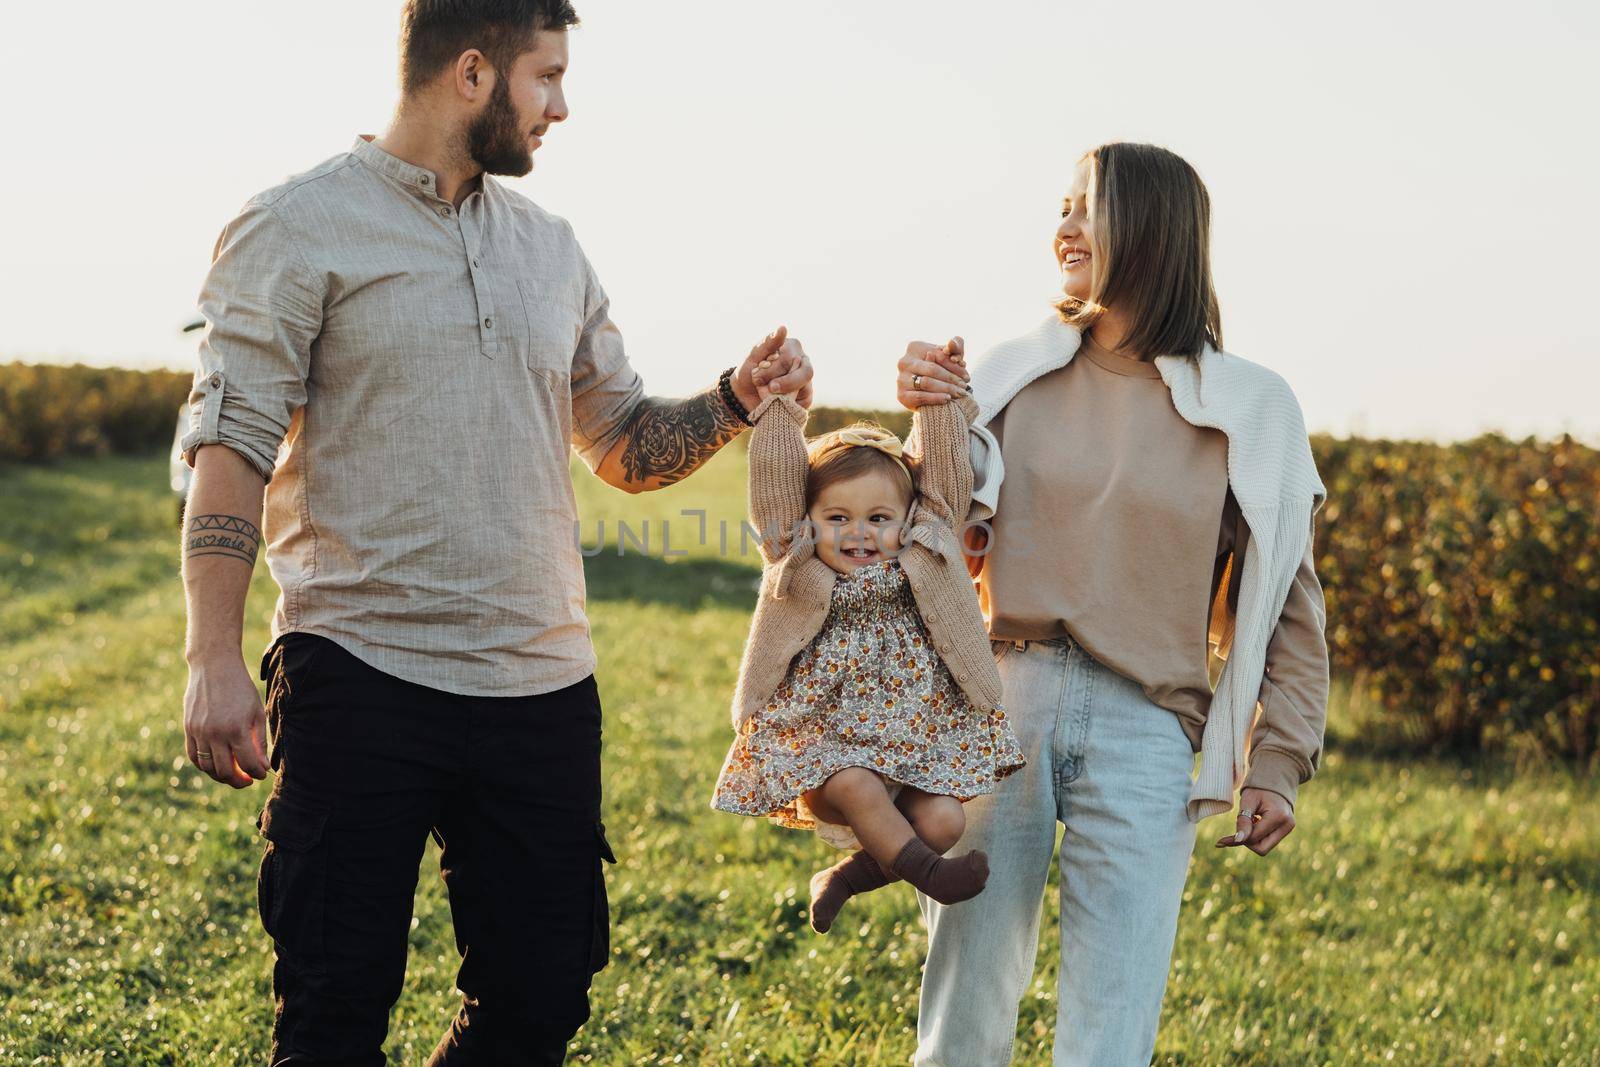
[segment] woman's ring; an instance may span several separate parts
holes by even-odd
[[[921,389],[921,383],[922,375],[918,374],[913,374],[911,378],[911,384],[913,389]]]

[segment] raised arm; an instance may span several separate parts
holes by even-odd
[[[811,367],[801,347],[780,327],[752,349],[750,355],[727,377],[736,407],[729,403],[718,383],[686,399],[644,396],[642,381],[627,360],[619,330],[609,318],[609,301],[590,268],[587,320],[573,359],[571,383],[574,446],[593,471],[605,482],[633,494],[663,488],[694,472],[748,426],[744,415],[760,400],[751,372],[765,360],[774,364],[772,389],[797,395],[802,404],[809,404]]]
[[[593,470],[605,482],[633,494],[663,488],[693,473],[747,426],[725,402],[716,386],[686,399],[640,398],[619,429],[614,443]]]
[[[973,474],[968,428],[978,413],[978,405],[970,395],[964,394],[942,403],[923,404],[914,409],[912,429],[906,450],[917,456],[919,468],[918,493],[921,505],[954,529],[965,521],[972,502]]]
[[[764,559],[770,564],[778,562],[788,553],[793,543],[796,527],[806,516],[805,492],[808,464],[804,429],[808,413],[790,395],[774,393],[761,402],[752,413],[755,428],[751,437],[748,470],[748,496],[751,520],[761,535],[761,548]]]

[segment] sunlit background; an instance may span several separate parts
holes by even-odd
[[[1600,1050],[1600,450],[1554,437],[1566,430],[1600,446],[1600,330],[1594,319],[1599,5],[946,2],[942,0],[578,0],[568,123],[548,137],[533,175],[510,184],[575,223],[652,393],[697,391],[780,320],[816,357],[819,405],[891,406],[893,365],[907,340],[963,333],[974,351],[1033,327],[1058,289],[1047,243],[1073,161],[1112,137],[1159,141],[1188,156],[1211,185],[1227,347],[1282,371],[1305,406],[1328,499],[1315,528],[1332,682],[1324,763],[1296,800],[1297,832],[1267,859],[1208,845],[1232,819],[1204,823],[1187,882],[1155,1063],[1596,1066]],[[0,31],[0,146],[0,1016],[0,1063],[249,1065],[263,1061],[272,1020],[272,948],[257,910],[265,784],[235,793],[199,773],[183,754],[185,596],[167,454],[194,356],[189,322],[216,235],[249,197],[385,128],[393,109],[399,0],[103,2],[9,4]],[[682,485],[634,497],[573,468],[583,532],[673,528],[674,555],[604,551],[584,561],[603,705],[611,951],[570,1063],[879,1065],[910,1060],[926,934],[907,886],[871,894],[825,939],[804,925],[810,873],[837,858],[817,840],[713,812],[707,803],[729,740],[727,711],[758,581],[754,560],[680,536],[686,507],[736,527],[746,508],[746,451],[729,447]],[[415,899],[405,986],[384,1047],[392,1063],[422,1063],[455,1010],[456,943],[432,845]],[[1016,1034],[1018,1067],[1050,1061],[1061,928],[1052,890]],[[243,654],[253,678],[279,589],[258,561],[244,612]],[[1542,441],[1394,442],[1362,436],[1461,438],[1492,428]],[[143,374],[64,369],[15,360],[174,368]]]
[[[1345,434],[1459,437],[1485,429],[1600,439],[1600,324],[1594,317],[1598,75],[1600,7],[1590,3],[1076,4],[1058,0],[821,2],[580,0],[569,87],[573,118],[546,141],[533,174],[510,184],[573,223],[612,296],[616,317],[652,393],[698,390],[776,322],[787,322],[813,355],[823,402],[882,406],[892,402],[892,365],[908,339],[964,334],[974,351],[1033,326],[1057,288],[1047,242],[1071,163],[1103,139],[1154,140],[1187,156],[1210,184],[1216,210],[1216,270],[1229,349],[1283,371],[1301,397],[1311,428]],[[345,149],[359,132],[382,133],[394,108],[398,0],[104,3],[12,9],[0,40],[0,98],[6,101],[0,269],[0,358],[188,368],[194,340],[182,336],[219,230],[250,195]]]

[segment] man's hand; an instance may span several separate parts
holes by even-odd
[[[1270,790],[1247,788],[1240,792],[1240,810],[1236,823],[1236,833],[1217,840],[1216,848],[1243,846],[1264,857],[1295,828],[1293,807],[1286,798]]]
[[[752,410],[771,393],[791,393],[802,408],[809,408],[812,402],[812,387],[813,369],[798,340],[788,337],[786,327],[780,326],[752,349],[733,377],[731,384],[735,394],[747,410]]]
[[[215,780],[242,789],[268,776],[269,767],[265,744],[266,722],[261,698],[239,654],[221,654],[191,662],[184,711],[185,746],[189,761]]]
[[[904,407],[913,410],[921,406],[948,402],[950,398],[970,391],[968,384],[970,377],[965,365],[964,340],[955,336],[942,347],[920,342],[911,342],[898,364],[897,398]]]

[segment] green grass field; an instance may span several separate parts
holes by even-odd
[[[203,777],[183,760],[180,726],[184,673],[177,531],[160,455],[0,471],[0,1064],[239,1064],[264,1062],[270,1019],[270,948],[255,913],[256,817],[267,785],[236,793]],[[1517,778],[1497,769],[1362,757],[1336,746],[1299,803],[1300,830],[1268,859],[1208,845],[1231,824],[1223,817],[1204,823],[1189,880],[1157,1059],[1161,1064],[1597,1064],[1600,1048],[1600,784],[1553,769]],[[679,508],[707,508],[710,543],[673,562],[605,553],[588,560],[590,605],[606,710],[606,822],[621,863],[610,871],[614,956],[593,990],[594,1017],[572,1046],[576,1063],[904,1064],[911,1054],[923,936],[911,891],[900,885],[857,903],[827,939],[804,925],[806,878],[832,854],[809,836],[711,812],[707,800],[729,738],[726,704],[754,592],[754,559],[717,559],[717,518],[739,521],[743,452],[731,449],[685,486],[635,499],[579,478],[588,541],[599,518],[672,519],[674,551],[698,537],[698,519],[678,517]],[[406,992],[393,1013],[388,1052],[395,1063],[420,1063],[453,1013],[456,956],[433,844],[422,867]],[[1018,1062],[1047,1063],[1054,1009],[1055,902],[1048,897],[1038,974],[1023,1003]],[[246,663],[257,663],[276,591],[260,562],[246,619]]]

